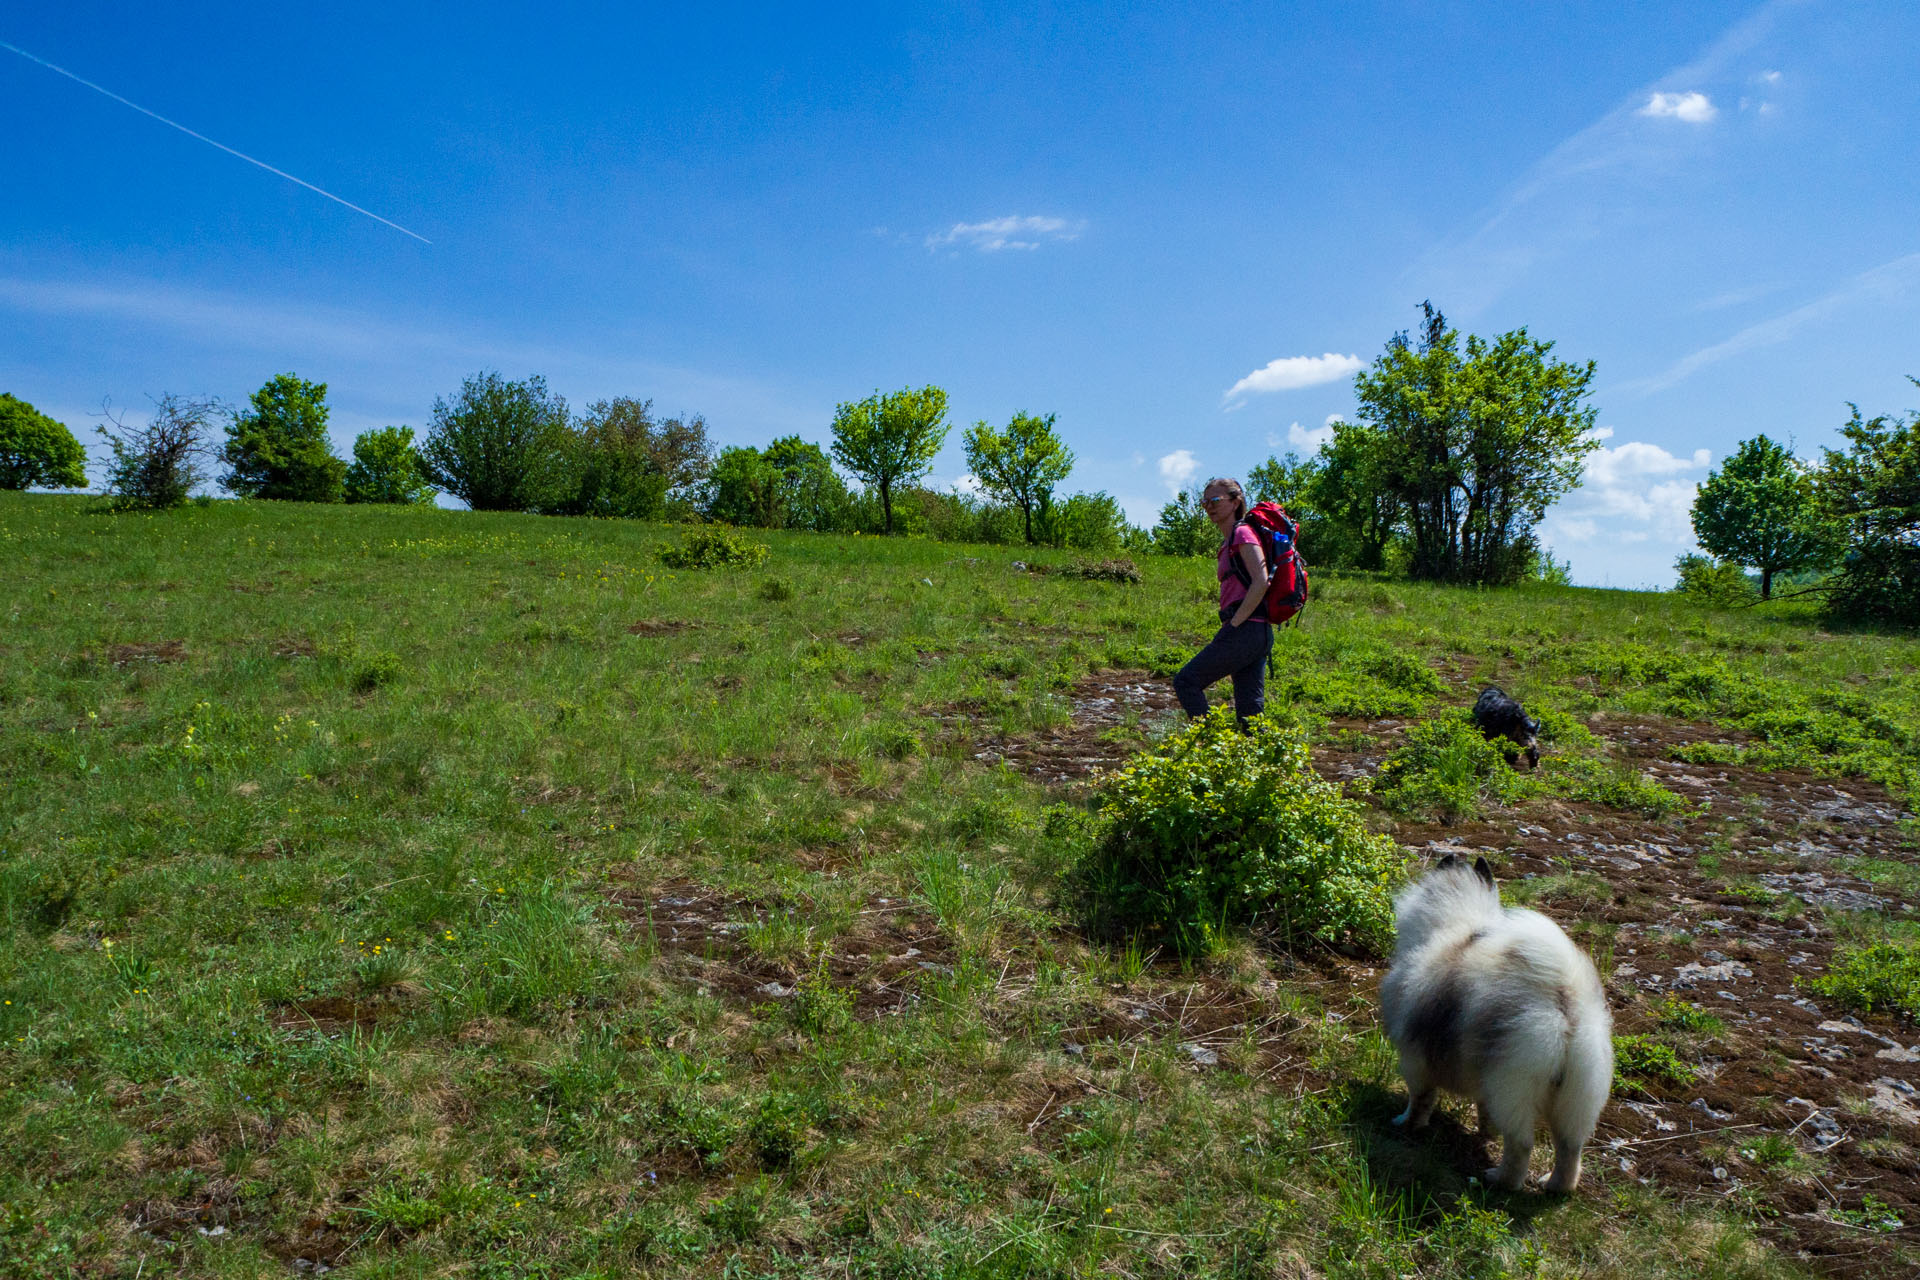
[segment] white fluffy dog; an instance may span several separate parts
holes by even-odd
[[[1397,943],[1390,971],[1381,985],[1382,1016],[1409,1090],[1408,1109],[1393,1122],[1420,1127],[1428,1121],[1438,1087],[1477,1100],[1482,1134],[1497,1132],[1503,1139],[1502,1161],[1484,1176],[1490,1185],[1516,1190],[1525,1182],[1537,1125],[1545,1120],[1554,1141],[1555,1163],[1545,1190],[1564,1193],[1577,1186],[1582,1154],[1609,1094],[1612,1072],[1611,1018],[1593,964],[1550,919],[1530,910],[1503,909],[1486,859],[1471,864],[1451,853],[1396,898]]]

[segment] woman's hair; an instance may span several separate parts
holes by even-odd
[[[1245,491],[1239,480],[1229,477],[1214,477],[1203,487],[1202,494],[1217,487],[1227,490],[1237,502],[1236,519],[1244,517],[1248,509]]]

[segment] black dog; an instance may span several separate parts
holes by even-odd
[[[1472,722],[1488,738],[1506,738],[1520,748],[1531,767],[1537,767],[1539,757],[1536,742],[1541,726],[1539,720],[1528,719],[1521,705],[1499,688],[1491,686],[1480,692],[1472,711]]]

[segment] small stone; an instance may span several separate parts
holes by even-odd
[[[1920,1109],[1914,1105],[1915,1091],[1912,1085],[1906,1082],[1887,1077],[1879,1077],[1872,1084],[1873,1093],[1867,1099],[1877,1113],[1911,1126],[1920,1126]]]
[[[1184,1043],[1179,1047],[1199,1066],[1217,1066],[1220,1060],[1217,1052],[1201,1044],[1194,1043]]]
[[[776,982],[769,982],[757,988],[757,994],[774,998],[790,998],[794,993],[793,989]]]

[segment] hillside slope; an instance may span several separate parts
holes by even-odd
[[[1576,590],[1473,593],[1322,574],[1302,624],[1281,636],[1270,699],[1309,728],[1322,773],[1367,789],[1396,750],[1409,784],[1377,795],[1374,820],[1409,849],[1488,849],[1510,893],[1554,914],[1597,954],[1641,1070],[1614,1094],[1578,1196],[1486,1195],[1464,1105],[1412,1140],[1389,1131],[1400,1082],[1372,1019],[1376,960],[1270,950],[1255,931],[1195,960],[1085,941],[1060,905],[1067,814],[1093,803],[1097,774],[1166,731],[1165,677],[1211,629],[1210,563],[1151,560],[1138,586],[1034,571],[1067,555],[855,537],[754,534],[772,553],[756,570],[668,571],[656,555],[680,528],[444,511],[225,502],[156,516],[95,515],[87,499],[0,494],[0,927],[0,1270],[9,1275],[940,1275],[1644,1275],[1911,1274],[1920,1219],[1920,1027],[1808,989],[1848,945],[1911,940],[1920,884],[1906,808],[1920,783],[1918,645],[1901,636],[1823,634],[1804,611],[1707,612],[1674,597]],[[1411,732],[1496,680],[1549,720],[1541,773],[1456,775]]]

